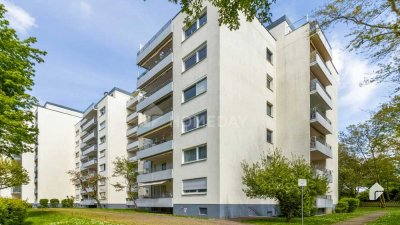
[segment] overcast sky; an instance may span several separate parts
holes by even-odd
[[[98,0],[0,0],[8,9],[7,17],[22,39],[32,35],[38,38],[37,47],[48,52],[44,63],[37,66],[33,95],[37,97],[42,104],[47,101],[56,103],[81,110],[85,109],[90,103],[98,100],[103,94],[115,86],[131,92],[136,88],[137,67],[135,63],[136,59],[136,53],[140,45],[145,43],[171,18],[179,12],[179,6],[170,3],[166,0]],[[333,61],[340,74],[340,129],[344,129],[348,125],[362,121],[368,118],[369,112],[376,109],[380,102],[386,101],[388,95],[384,87],[372,85],[360,87],[360,83],[366,74],[372,71],[373,67],[360,56],[344,51],[346,27],[339,26],[326,32],[329,41],[333,48]],[[308,14],[323,1],[317,0],[279,0],[273,7],[273,18],[276,19],[285,14],[294,22]]]

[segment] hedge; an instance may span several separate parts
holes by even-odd
[[[58,199],[50,199],[50,206],[53,208],[58,208],[59,207],[59,203],[60,203]]]
[[[341,201],[344,201],[348,203],[348,207],[347,212],[353,212],[358,208],[360,204],[360,200],[356,198],[342,198]]]
[[[18,199],[2,198],[0,198],[0,224],[3,225],[19,225],[23,224],[26,217],[28,205],[26,202]]]
[[[49,200],[47,199],[40,199],[39,202],[39,207],[43,208],[47,208],[48,206]]]
[[[349,205],[347,201],[344,201],[340,200],[336,206],[335,211],[337,213],[346,213],[348,211]]]

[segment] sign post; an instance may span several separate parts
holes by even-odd
[[[307,186],[307,180],[305,179],[298,179],[298,186],[302,187],[301,188],[301,199],[302,215],[302,225],[304,225],[304,206],[303,208],[304,202],[303,197],[304,191],[304,187]]]

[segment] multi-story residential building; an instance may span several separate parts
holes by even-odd
[[[208,4],[201,16],[187,28],[183,22],[185,15],[180,13],[171,20],[146,44],[137,52],[137,64],[144,70],[137,78],[137,92],[127,104],[128,111],[129,139],[128,152],[139,161],[139,198],[136,202],[138,207],[158,211],[172,212],[178,215],[204,216],[221,218],[262,215],[271,216],[278,214],[277,203],[270,199],[250,199],[243,193],[241,161],[256,162],[263,153],[279,148],[288,158],[293,155],[302,156],[316,168],[316,172],[329,172],[331,179],[329,194],[317,198],[316,205],[321,212],[329,212],[337,201],[338,195],[337,151],[338,139],[337,113],[338,109],[337,98],[338,75],[332,63],[332,50],[325,36],[315,23],[307,22],[296,28],[285,16],[266,27],[258,21],[248,22],[241,16],[241,28],[233,32],[224,26],[219,26],[217,9]]]
[[[84,112],[82,120],[75,125],[74,135],[76,135],[75,140],[75,169],[80,170],[89,175],[94,174],[98,174],[108,178],[103,182],[98,183],[97,194],[103,207],[118,208],[126,208],[126,192],[120,191],[118,193],[112,185],[118,182],[124,182],[122,178],[113,177],[114,163],[116,157],[127,157],[127,130],[126,103],[130,97],[130,93],[114,87],[111,91],[105,93],[104,97],[95,104],[90,105]],[[95,200],[90,198],[87,192],[96,190],[82,190],[76,187],[75,194],[76,203],[86,207],[96,206]]]
[[[40,199],[45,198],[49,199],[54,198],[62,199],[74,195],[74,187],[66,173],[69,170],[74,169],[74,160],[73,156],[74,144],[74,125],[81,119],[82,115],[80,111],[56,104],[47,102],[42,106],[37,106],[34,111],[36,119],[35,123],[39,131],[36,144],[33,153],[23,153],[21,157],[15,159],[21,161],[22,165],[28,172],[30,180],[29,184],[12,188],[9,197],[19,198],[36,205]],[[2,192],[1,196],[4,196]]]

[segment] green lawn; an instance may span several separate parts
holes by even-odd
[[[375,221],[368,223],[368,225],[395,225],[400,224],[400,209],[387,208],[389,209],[385,210],[388,212],[382,217]]]
[[[64,213],[56,212],[58,211],[36,210],[29,210],[28,213],[28,217],[25,221],[25,225],[61,225],[108,225],[115,224],[117,223],[112,223],[102,222],[98,220],[95,220],[74,215],[72,213],[69,215]]]

